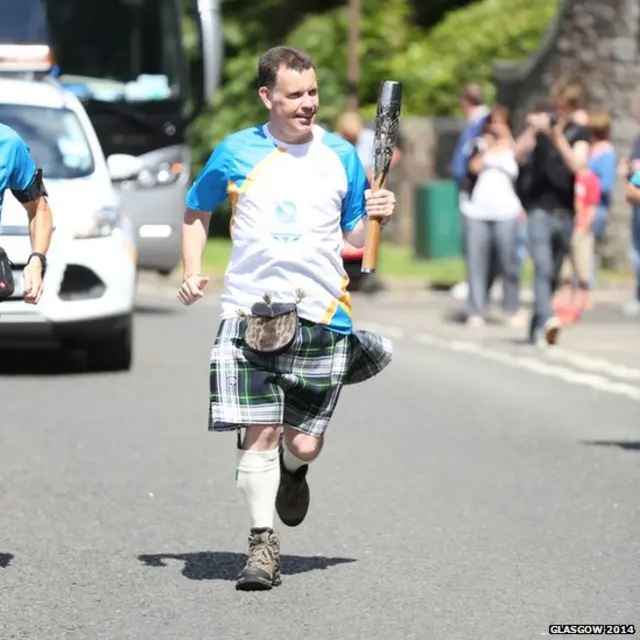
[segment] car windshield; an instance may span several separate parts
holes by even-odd
[[[0,122],[12,128],[21,135],[28,145],[35,164],[43,170],[43,177],[51,179],[69,179],[83,177],[91,174],[94,170],[94,158],[90,147],[78,118],[73,111],[65,109],[7,104],[0,104]]]
[[[115,102],[146,103],[183,98],[185,77],[179,4],[176,0],[0,0],[0,43],[25,44],[47,44],[51,46],[61,81],[82,99],[89,98],[100,101]]]

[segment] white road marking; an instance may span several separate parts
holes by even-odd
[[[549,357],[567,362],[583,369],[605,373],[613,377],[623,379],[640,381],[640,369],[619,365],[608,361],[604,359],[569,351],[558,347],[549,350]]]
[[[630,379],[640,379],[636,377],[636,370],[611,363],[607,361],[571,353],[565,350],[559,352],[558,357],[563,358],[576,366],[581,366],[591,372],[579,371],[571,367],[549,363],[535,357],[518,356],[510,353],[489,348],[472,342],[451,340],[424,332],[411,336],[411,340],[428,346],[460,353],[464,353],[495,362],[514,368],[526,370],[539,375],[559,379],[565,382],[591,388],[595,390],[623,396],[636,401],[640,401],[640,387],[610,379],[604,375]],[[398,328],[363,322],[362,327],[391,338],[404,332]],[[555,352],[557,348],[546,350],[545,355]]]

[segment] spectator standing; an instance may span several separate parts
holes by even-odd
[[[517,324],[521,321],[518,246],[518,230],[522,205],[516,193],[515,187],[518,171],[514,150],[515,145],[509,125],[510,113],[505,107],[498,106],[491,110],[483,128],[481,137],[477,139],[472,149],[466,179],[462,181],[463,188],[460,195],[460,206],[464,219],[469,291],[467,323],[472,326],[484,326],[492,256],[496,254],[498,271],[502,277],[504,289],[503,306],[510,323]]]
[[[592,280],[595,242],[594,226],[597,215],[597,208],[601,200],[601,186],[599,177],[591,169],[584,169],[576,175],[575,196],[575,219],[574,228],[569,255],[565,259],[560,276],[562,287],[558,297],[557,312],[564,325],[579,320],[584,310],[590,308],[589,294]]]
[[[365,127],[363,120],[357,112],[345,112],[338,118],[334,132],[355,146],[366,173],[367,179],[371,184],[372,178],[373,155],[374,149],[374,131]]]
[[[576,85],[563,86],[559,85],[551,92],[556,112],[530,114],[527,118],[527,128],[517,140],[516,155],[521,164],[527,164],[526,196],[530,250],[534,265],[534,307],[529,330],[529,341],[536,344],[542,331],[548,344],[555,344],[562,324],[561,319],[553,314],[551,307],[552,295],[557,284],[560,270],[566,256],[570,250],[574,225],[575,205],[574,198],[576,174],[586,168],[589,156],[589,134],[585,127],[572,122],[572,115],[582,107],[582,90]]]
[[[636,279],[634,295],[634,300],[623,308],[623,312],[630,316],[636,316],[640,315],[640,169],[637,169],[628,177],[629,181],[626,197],[628,203],[633,206],[631,221],[632,254],[631,255]]]
[[[466,119],[466,123],[457,143],[450,167],[451,175],[458,185],[460,199],[464,189],[463,183],[466,178],[471,153],[476,140],[480,137],[485,122],[490,110],[484,102],[484,95],[481,87],[476,84],[468,84],[461,88],[459,96],[459,105]],[[460,282],[452,290],[452,294],[457,300],[466,299],[469,294],[469,286],[467,282]],[[463,241],[463,251],[465,251],[466,241],[465,217],[463,215],[461,221]],[[495,264],[491,270],[495,271]],[[492,276],[489,281],[494,281]]]
[[[632,205],[631,220],[631,240],[630,255],[636,276],[636,283],[633,300],[623,306],[622,310],[625,315],[635,317],[640,316],[640,204],[638,200],[636,190],[629,184],[627,192],[627,202]],[[640,170],[640,131],[633,142],[629,157],[622,159],[620,165],[620,175],[626,180],[631,181],[635,186],[636,178],[635,174]],[[640,105],[638,105],[636,117],[640,122]]]
[[[591,147],[588,167],[597,177],[600,183],[600,200],[597,204],[593,228],[594,236],[597,241],[602,240],[609,213],[612,195],[617,175],[616,169],[618,161],[616,152],[610,140],[611,128],[611,119],[608,113],[600,110],[589,114],[587,125],[587,129],[590,135]]]
[[[366,127],[360,115],[355,112],[345,112],[338,118],[334,132],[355,146],[359,157],[364,167],[367,180],[371,185],[373,181],[373,164],[375,133],[373,129]],[[395,167],[399,163],[401,152],[396,146],[393,152],[390,168]]]

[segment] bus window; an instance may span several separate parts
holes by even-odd
[[[103,101],[150,102],[172,99],[182,101],[186,99],[186,63],[183,50],[180,5],[179,0],[0,0],[0,42],[11,42],[15,44],[38,43],[50,45],[61,82],[82,97]],[[19,35],[21,42],[14,42]]]
[[[0,0],[0,44],[48,44],[50,36],[47,24],[45,5],[42,0]]]

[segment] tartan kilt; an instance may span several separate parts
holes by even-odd
[[[319,437],[325,432],[344,386],[364,381],[380,373],[392,360],[392,346],[390,340],[365,331],[355,331],[346,336],[329,330],[325,327],[302,319],[294,342],[286,352],[275,356],[260,356],[249,350],[242,339],[246,320],[240,318],[225,318],[221,322],[210,353],[210,398],[209,431],[228,431],[251,425],[285,424],[307,434]]]

